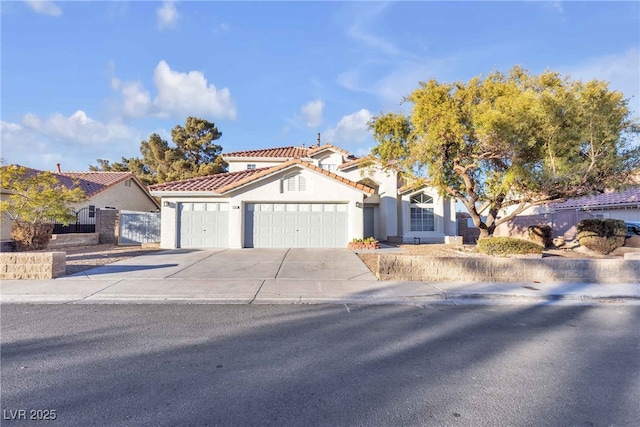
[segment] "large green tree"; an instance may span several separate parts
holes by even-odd
[[[98,166],[90,166],[90,170],[117,171],[131,171],[146,184],[152,184],[220,173],[226,171],[226,165],[220,156],[223,147],[214,143],[223,135],[213,123],[203,119],[192,117],[187,117],[184,127],[177,124],[171,131],[173,146],[154,132],[149,138],[141,142],[140,147],[142,158],[122,158],[121,162],[110,163],[108,160],[98,159]]]
[[[404,101],[412,105],[409,115],[390,113],[373,118],[369,125],[378,143],[372,153],[388,166],[401,170],[410,181],[434,185],[442,194],[456,199],[466,207],[483,238],[492,235],[496,227],[520,214],[530,206],[624,187],[640,164],[640,148],[631,143],[639,131],[637,120],[632,119],[625,99],[620,92],[610,90],[605,82],[595,80],[587,82],[575,81],[550,70],[535,76],[517,66],[507,73],[493,72],[484,78],[476,77],[467,82],[441,83],[435,80],[423,81]]]
[[[61,183],[56,175],[49,172],[41,172],[37,173],[24,167],[15,165],[0,167],[0,181],[2,190],[8,194],[4,200],[0,201],[0,211],[4,220],[12,221],[12,237],[21,249],[39,249],[47,245],[53,230],[53,222],[58,222],[66,224],[76,219],[70,204],[85,201],[85,194],[80,187],[69,188]]]

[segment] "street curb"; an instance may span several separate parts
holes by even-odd
[[[403,304],[411,305],[422,304],[454,304],[458,303],[489,304],[499,303],[504,304],[521,304],[552,303],[556,302],[593,304],[598,303],[640,303],[640,297],[635,295],[594,296],[574,294],[558,294],[536,295],[461,293],[443,293],[431,295],[376,297],[369,296],[337,297],[327,297],[305,296],[277,298],[269,297],[262,298],[232,297],[213,297],[191,296],[187,297],[165,296],[138,296],[106,297],[96,296],[90,297],[64,298],[48,296],[9,296],[3,295],[0,299],[0,304],[59,304],[63,305],[82,304],[159,304],[169,303],[190,304],[220,304],[243,305],[288,304],[293,305],[316,304],[345,304],[366,305]]]

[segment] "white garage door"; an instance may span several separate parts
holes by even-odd
[[[285,248],[346,247],[347,243],[348,216],[346,204],[326,203],[258,203],[246,205],[245,224],[245,247],[270,248]]]
[[[229,235],[228,229],[229,215],[229,207],[228,203],[180,203],[180,208],[178,220],[179,226],[178,247],[183,248],[207,248],[228,247]]]

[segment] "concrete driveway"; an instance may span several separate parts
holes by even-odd
[[[215,249],[213,250],[168,250],[140,256],[124,261],[99,267],[66,277],[66,279],[76,278],[101,280],[124,279],[256,279],[262,280],[271,279],[294,279],[306,281],[331,280],[377,280],[370,271],[352,251],[345,249]]]

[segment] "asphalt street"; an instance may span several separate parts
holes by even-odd
[[[218,305],[154,304],[143,305],[1,305],[2,426],[52,425],[67,426],[267,426],[414,426],[639,426],[640,416],[640,306],[582,306],[538,305],[522,306],[482,306]],[[54,413],[55,421],[36,421],[29,418],[50,418]]]

